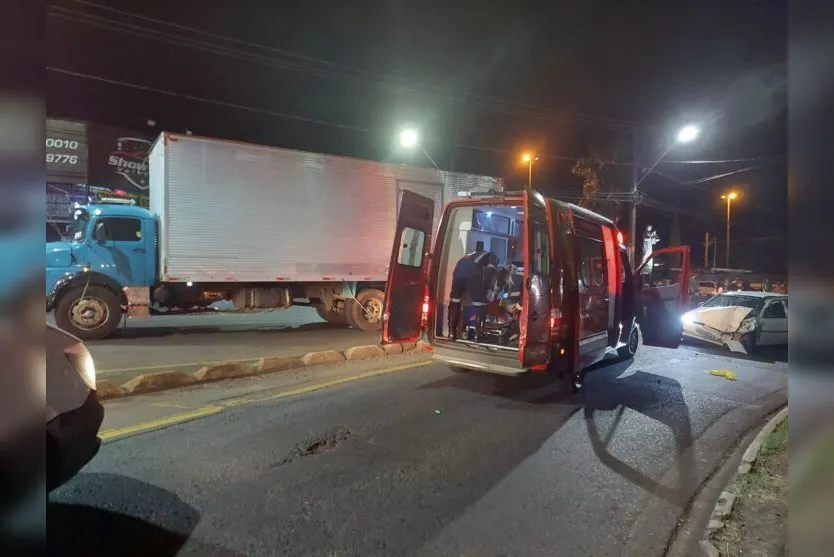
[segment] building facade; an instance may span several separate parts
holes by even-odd
[[[80,121],[48,118],[46,122],[46,241],[55,240],[70,233],[73,203],[83,203],[93,199],[105,197],[119,197],[132,199],[140,206],[147,207],[149,202],[148,152],[155,138],[120,128]]]

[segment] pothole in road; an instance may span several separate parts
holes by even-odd
[[[274,466],[282,466],[302,457],[318,455],[329,451],[335,448],[341,443],[347,440],[351,437],[351,433],[348,429],[342,428],[338,428],[334,430],[315,437],[298,444],[290,453]]]

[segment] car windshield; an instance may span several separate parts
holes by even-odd
[[[764,304],[764,298],[749,296],[727,295],[722,294],[714,297],[704,303],[702,307],[745,307],[750,308],[757,312],[761,310]]]
[[[73,231],[73,241],[78,242],[83,242],[86,238],[89,220],[89,215],[86,211],[79,209],[74,212]]]

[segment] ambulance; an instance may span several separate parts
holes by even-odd
[[[581,207],[544,196],[534,190],[514,192],[491,192],[454,200],[445,206],[438,228],[433,230],[435,201],[406,190],[402,198],[387,282],[382,331],[382,343],[423,341],[433,357],[455,368],[516,376],[544,372],[570,381],[574,391],[582,387],[586,368],[615,353],[621,359],[633,358],[640,344],[677,349],[682,339],[682,316],[688,308],[690,252],[686,246],[657,249],[632,271],[622,235],[610,219]],[[487,320],[499,325],[515,319],[517,333],[511,341],[506,335],[466,334],[469,324],[463,323],[464,335],[450,335],[448,312],[453,269],[458,259],[475,250],[476,244],[491,252],[520,282],[515,313],[508,315],[499,299],[490,304]]]

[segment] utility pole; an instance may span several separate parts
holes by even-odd
[[[706,231],[705,235],[704,248],[705,249],[704,254],[704,267],[706,270],[709,266],[709,257],[710,237],[710,233]]]
[[[730,232],[731,228],[730,224],[731,212],[731,197],[728,196],[727,203],[727,212],[726,235],[727,244],[726,247],[726,261],[725,265],[729,270],[730,266]]]
[[[713,268],[717,268],[717,237],[715,237],[712,242],[713,244]]]
[[[637,226],[636,220],[637,216],[637,206],[638,202],[637,189],[639,181],[640,138],[638,129],[635,125],[633,129],[632,165],[632,178],[631,193],[632,199],[629,223],[630,229],[628,241],[628,247],[630,262],[633,269],[636,265],[636,248]]]

